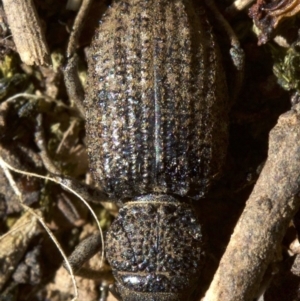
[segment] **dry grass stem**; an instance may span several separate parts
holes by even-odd
[[[34,64],[39,65],[44,65],[49,63],[49,53],[48,48],[35,7],[32,0],[25,1],[23,0],[3,0],[3,4],[8,21],[13,37],[17,50],[22,60],[25,64],[32,65]]]

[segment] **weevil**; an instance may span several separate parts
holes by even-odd
[[[176,196],[178,200],[179,198],[181,201],[180,197]],[[231,288],[231,282],[228,287]],[[197,197],[198,196],[194,196],[195,200]],[[100,183],[101,186],[101,182],[99,181],[97,182]],[[224,279],[227,279],[225,276]],[[250,233],[252,233],[251,230]],[[211,202],[206,202],[209,203]],[[120,203],[122,203],[121,201]],[[251,257],[250,255],[249,257]],[[154,194],[154,193],[153,192],[153,194]],[[204,192],[204,194],[205,194],[205,193]],[[209,205],[208,204],[208,206],[209,206]],[[247,233],[248,233],[248,232],[247,231]],[[202,248],[202,245],[201,246]],[[239,244],[239,246],[240,246],[240,245]],[[229,260],[229,262],[230,262],[230,261]]]
[[[84,103],[88,154],[91,172],[96,182],[112,200],[122,207],[106,236],[106,256],[112,268],[116,281],[116,289],[123,300],[186,300],[193,289],[201,272],[204,252],[201,224],[192,208],[192,203],[205,196],[213,180],[220,174],[226,153],[228,134],[228,95],[222,61],[212,27],[207,17],[206,7],[193,0],[124,0],[113,2],[100,22],[89,51],[87,89]],[[76,81],[67,79],[68,83]]]

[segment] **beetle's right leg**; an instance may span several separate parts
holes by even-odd
[[[231,98],[234,101],[237,97],[242,85],[243,81],[245,57],[244,52],[240,45],[240,43],[235,33],[232,28],[228,22],[221,13],[217,7],[214,0],[205,0],[206,5],[213,14],[214,18],[215,18],[219,25],[220,30],[221,30],[226,34],[230,41],[230,55],[234,71],[234,81]]]

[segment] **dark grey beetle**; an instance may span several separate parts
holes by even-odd
[[[203,253],[203,240],[201,227],[190,204],[206,194],[212,181],[221,171],[227,148],[228,99],[224,73],[216,41],[204,6],[196,0],[115,0],[103,18],[94,36],[88,60],[87,94],[85,101],[87,143],[91,170],[95,180],[113,200],[123,204],[106,237],[106,255],[115,276],[117,289],[123,300],[187,300],[200,275]]]

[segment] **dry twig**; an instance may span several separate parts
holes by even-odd
[[[276,251],[282,240],[290,221],[299,208],[300,200],[300,103],[290,111],[280,116],[277,124],[270,133],[268,158],[255,187],[246,204],[245,210],[240,218],[209,289],[203,301],[243,301],[252,300],[257,294],[265,273],[270,264],[276,259]]]

